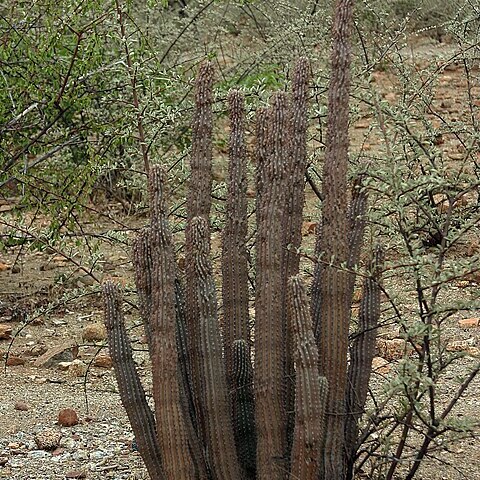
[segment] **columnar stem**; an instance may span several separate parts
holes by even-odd
[[[343,478],[344,467],[343,462],[345,407],[345,397],[347,373],[348,330],[350,317],[349,276],[345,269],[349,256],[348,247],[347,188],[349,96],[351,72],[350,37],[353,9],[353,0],[337,0],[334,17],[333,30],[333,45],[331,57],[332,70],[329,89],[326,149],[323,176],[323,201],[322,221],[317,240],[317,254],[321,257],[315,268],[312,290],[312,315],[320,358],[320,373],[327,377],[329,386],[329,399],[327,407],[326,430],[326,441],[324,455],[324,465],[320,478],[328,480],[339,480]]]
[[[194,217],[190,223],[191,235],[189,249],[191,250],[196,281],[196,296],[199,316],[200,336],[200,350],[201,368],[200,375],[202,376],[204,389],[202,397],[203,410],[205,422],[206,445],[214,478],[218,480],[240,480],[240,469],[237,458],[231,418],[231,406],[229,402],[225,368],[222,350],[222,344],[217,315],[217,308],[216,291],[210,259],[210,236],[208,222],[202,217]]]
[[[267,147],[266,152],[261,151],[257,159],[258,175],[256,256],[256,289],[255,312],[256,323],[255,336],[255,370],[256,416],[258,438],[257,449],[257,459],[258,479],[263,480],[279,480],[284,478],[288,469],[288,460],[285,386],[286,336],[285,313],[285,284],[283,275],[285,271],[285,240],[286,164],[288,138],[285,134],[288,129],[288,104],[286,94],[279,93],[274,98],[268,120],[265,125],[258,125],[257,131],[264,132],[266,126],[267,139],[257,138],[258,147]],[[266,117],[262,115],[259,120],[264,123]]]

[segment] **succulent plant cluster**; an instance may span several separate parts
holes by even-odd
[[[357,447],[358,425],[366,399],[379,313],[381,251],[376,252],[371,271],[365,278],[357,332],[348,360],[351,306],[365,223],[366,196],[357,181],[349,202],[347,178],[349,58],[348,47],[340,37],[334,44],[338,54],[330,87],[328,141],[324,170],[322,221],[316,244],[317,259],[310,299],[299,271],[307,148],[309,62],[304,58],[299,59],[293,71],[291,93],[275,92],[270,106],[257,112],[255,135],[256,190],[254,319],[249,316],[249,272],[247,242],[247,166],[244,101],[239,91],[229,93],[230,129],[229,173],[221,258],[222,318],[218,317],[217,292],[210,251],[210,218],[212,177],[213,67],[209,62],[201,65],[197,80],[192,138],[191,171],[185,238],[185,275],[179,275],[168,224],[167,189],[161,167],[152,167],[149,174],[151,224],[136,239],[133,251],[139,302],[152,364],[154,412],[150,408],[134,364],[122,314],[120,289],[111,282],[103,284],[108,337],[121,397],[136,437],[139,449],[152,479],[214,479],[219,480],[342,479],[351,474]]]

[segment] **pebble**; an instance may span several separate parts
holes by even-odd
[[[66,427],[70,427],[78,424],[79,420],[77,412],[73,409],[71,408],[67,408],[59,411],[58,418],[58,423],[62,426]]]
[[[93,460],[99,460],[104,458],[107,454],[103,451],[98,450],[90,453],[90,459]]]
[[[36,360],[34,365],[37,367],[50,368],[56,366],[61,362],[68,362],[72,361],[77,357],[78,353],[78,346],[72,341],[68,341],[50,348],[42,355]]]
[[[15,410],[22,411],[28,411],[30,407],[29,406],[26,402],[22,401],[17,401],[14,406]]]
[[[470,318],[462,319],[458,320],[458,326],[462,328],[474,328],[479,326],[480,324],[480,318],[476,317],[474,318]]]
[[[59,444],[64,448],[68,450],[74,450],[76,446],[76,441],[72,438],[61,439],[63,440]]]
[[[72,454],[73,461],[74,460],[78,461],[87,460],[89,457],[89,455],[87,451],[85,450],[80,449],[76,451]]]
[[[23,358],[13,355],[9,355],[7,361],[6,360],[6,365],[10,367],[13,366],[20,366],[25,364],[25,360]]]
[[[82,331],[82,337],[84,341],[91,342],[102,341],[106,339],[106,329],[104,325],[99,323],[96,323],[85,326]]]
[[[72,471],[68,471],[65,475],[65,478],[70,479],[79,479],[86,478],[86,473],[82,470],[70,470]]]
[[[113,366],[113,362],[111,356],[106,354],[102,354],[97,356],[94,361],[94,366],[102,368],[110,368]]]
[[[49,455],[51,454],[44,450],[35,450],[27,452],[29,453],[26,455],[31,458],[45,458],[51,456]]]
[[[72,362],[68,368],[68,372],[71,377],[81,377],[85,375],[87,367],[82,361],[77,359]]]
[[[0,324],[0,339],[7,339],[7,340],[11,338],[12,331],[12,327],[10,325],[6,324]]]
[[[48,428],[39,432],[35,437],[35,441],[39,449],[44,450],[53,450],[58,447],[62,435],[60,431],[56,429]]]

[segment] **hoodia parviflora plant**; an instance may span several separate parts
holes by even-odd
[[[139,304],[151,356],[154,412],[150,407],[134,364],[123,318],[120,287],[109,281],[103,287],[109,346],[122,399],[150,478],[157,480],[213,479],[217,480],[344,479],[351,474],[357,446],[358,424],[364,407],[374,351],[376,326],[379,318],[381,250],[374,252],[370,274],[365,277],[359,320],[359,332],[349,347],[348,338],[356,266],[359,260],[365,224],[366,195],[357,181],[350,199],[347,194],[348,104],[350,66],[348,36],[352,2],[339,1],[335,18],[333,60],[329,99],[328,136],[324,167],[321,221],[316,244],[316,263],[310,297],[299,271],[305,171],[307,166],[308,87],[310,67],[306,58],[299,58],[292,73],[291,92],[274,93],[269,107],[257,111],[255,133],[256,194],[254,320],[249,315],[249,253],[247,249],[247,166],[244,100],[240,91],[229,92],[228,101],[230,116],[229,172],[221,257],[222,319],[218,317],[217,290],[210,252],[210,220],[212,180],[213,66],[205,62],[200,68],[197,79],[192,135],[191,170],[185,237],[185,276],[178,272],[168,221],[167,187],[161,167],[152,167],[149,172],[150,224],[136,239],[133,250]]]

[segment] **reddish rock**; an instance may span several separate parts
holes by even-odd
[[[461,340],[451,341],[447,343],[446,350],[450,352],[464,352],[469,353],[469,350],[470,352],[472,348],[475,348],[475,338],[471,338],[466,340]]]
[[[462,328],[474,328],[479,326],[480,324],[480,318],[476,317],[472,318],[462,319],[458,320],[458,326]]]
[[[86,474],[85,471],[81,470],[73,470],[69,471],[65,474],[65,478],[70,479],[81,479],[86,478]]]
[[[29,345],[27,345],[21,349],[20,350],[21,355],[31,357],[39,357],[44,354],[48,351],[48,349],[45,344],[41,343],[37,344]]]
[[[313,235],[317,232],[316,231],[318,224],[317,222],[311,222],[305,221],[307,222],[303,222],[302,229],[302,235],[304,236]]]
[[[404,339],[388,339],[378,338],[376,342],[377,355],[389,361],[396,360],[400,359],[411,351],[411,347],[408,347]]]
[[[372,361],[372,368],[373,372],[378,373],[383,375],[387,374],[391,371],[391,367],[390,362],[381,357],[374,357]]]
[[[30,407],[29,406],[26,402],[22,401],[17,401],[14,406],[15,410],[22,411],[28,411]]]
[[[471,346],[470,346],[465,350],[468,355],[473,357],[478,358],[480,357],[480,348]]]
[[[11,355],[9,355],[6,362],[6,365],[10,367],[11,366],[20,366],[25,364],[25,360],[22,358],[17,356]]]
[[[70,427],[76,425],[79,421],[78,416],[75,410],[71,408],[61,409],[58,415],[58,423],[62,426],[66,427]]]
[[[95,357],[94,364],[94,366],[102,368],[110,368],[113,366],[113,362],[111,356],[106,354],[102,354]]]
[[[9,339],[11,338],[12,328],[10,325],[6,324],[0,324],[0,340],[5,339]]]

